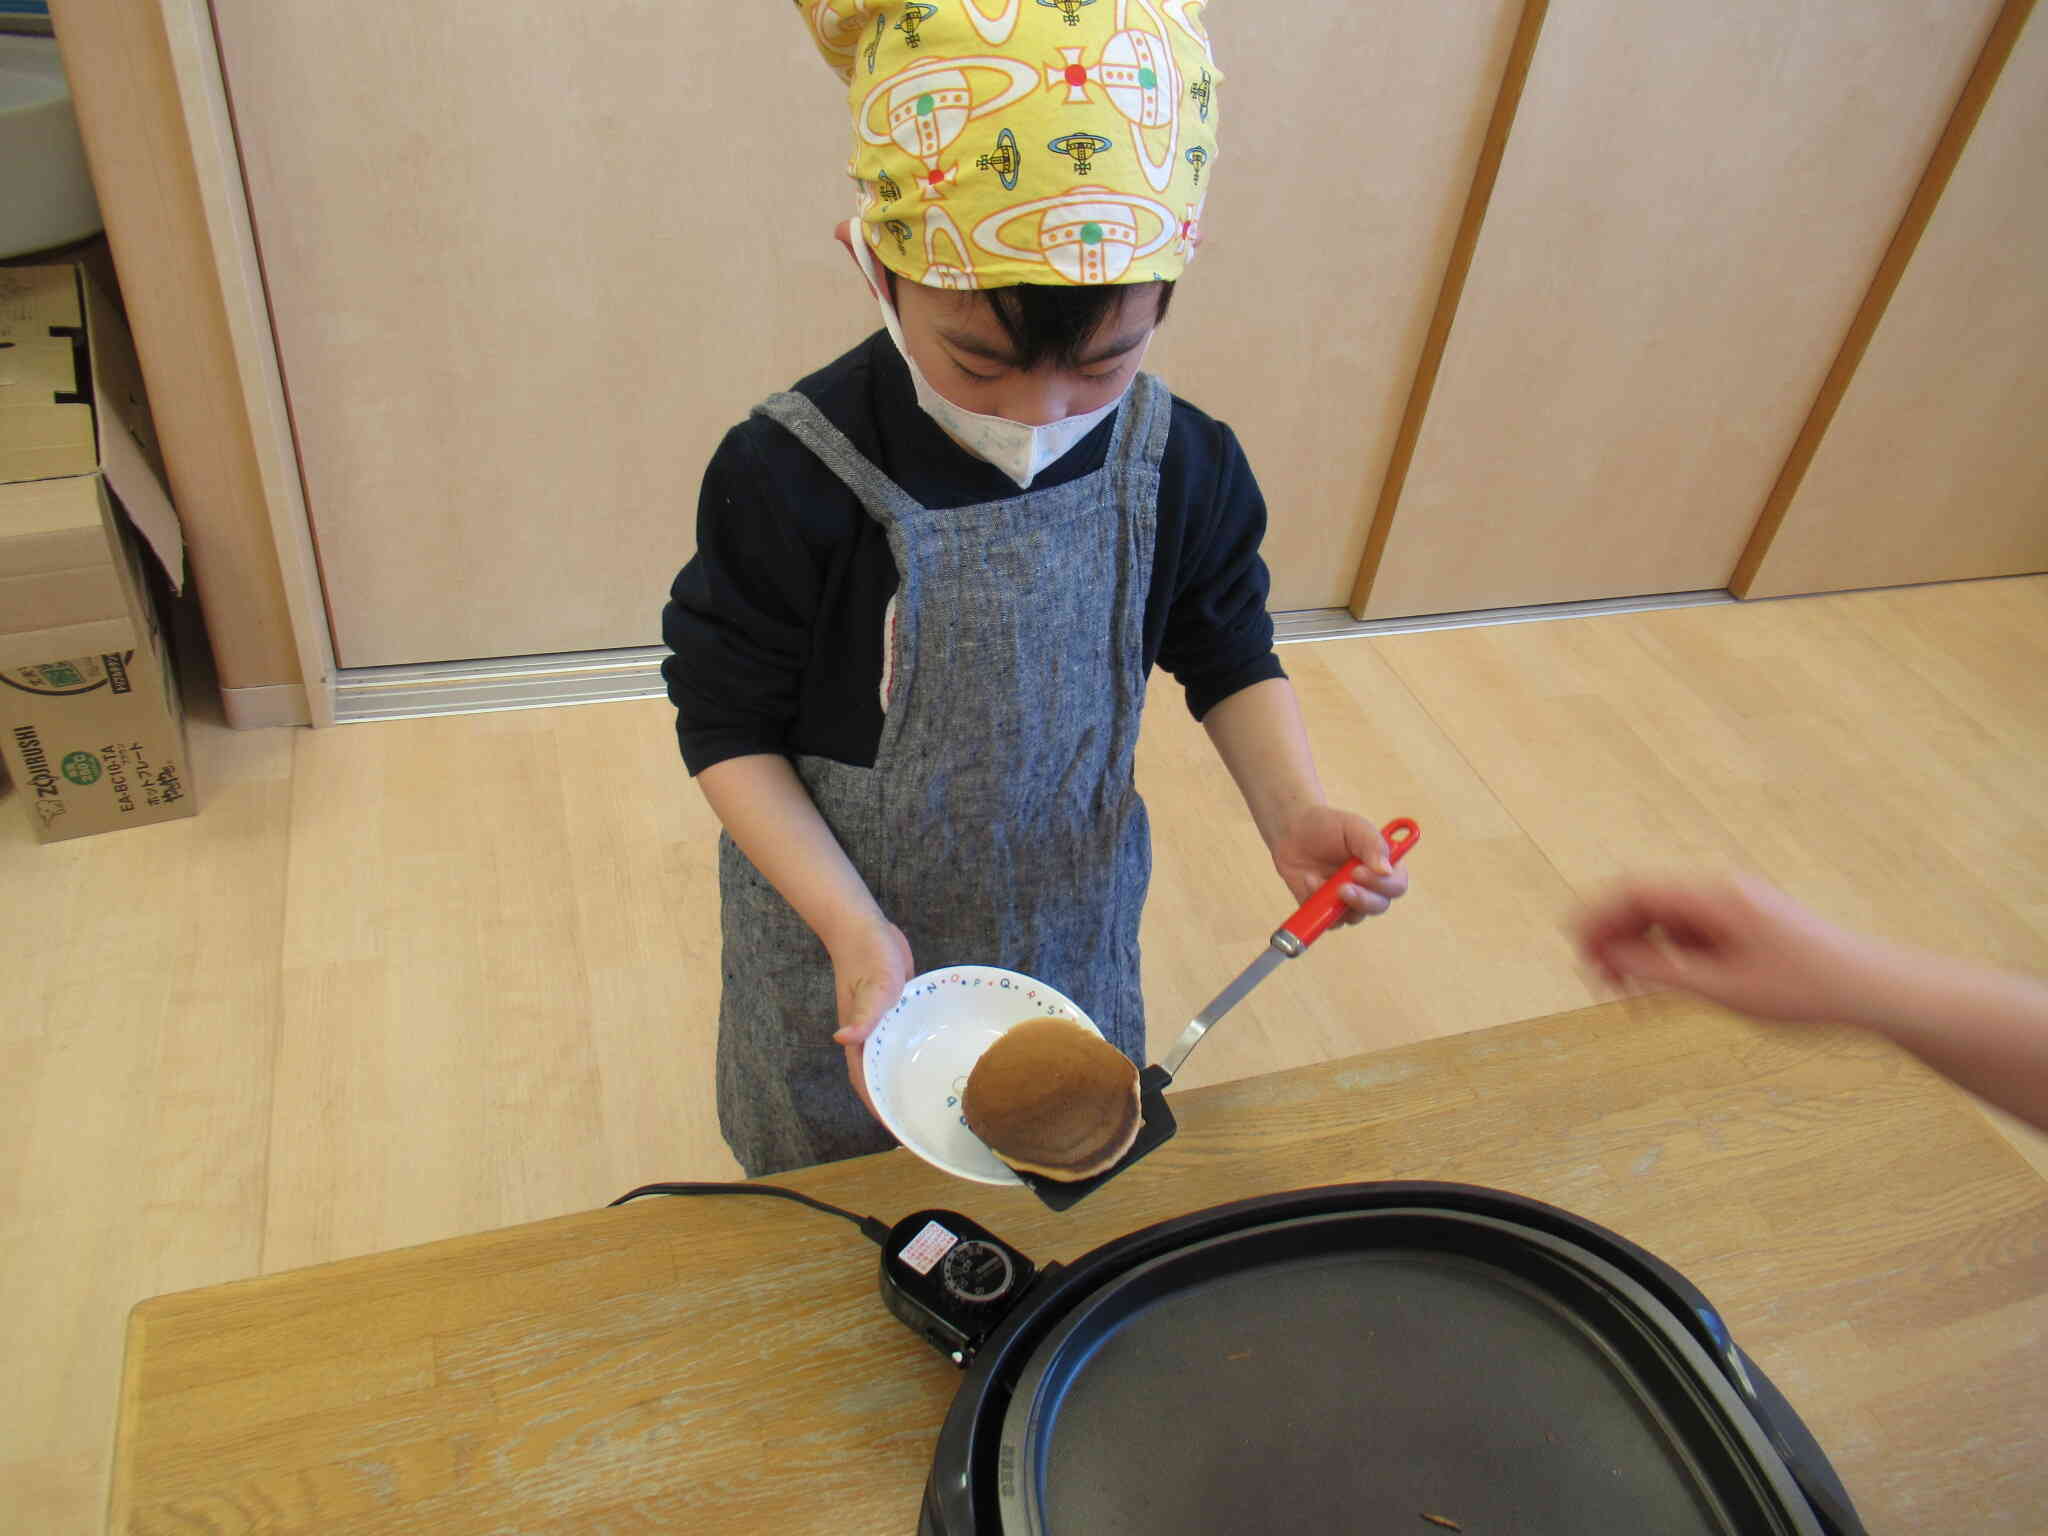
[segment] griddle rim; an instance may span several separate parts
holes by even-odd
[[[1018,1474],[998,1488],[999,1529],[1007,1536],[1047,1531],[1039,1498],[1039,1474],[1065,1393],[1086,1373],[1102,1342],[1161,1300],[1260,1269],[1324,1254],[1394,1253],[1481,1264],[1544,1294],[1598,1344],[1640,1399],[1664,1422],[1675,1472],[1710,1495],[1733,1521],[1722,1529],[1747,1534],[1763,1519],[1781,1536],[1823,1536],[1801,1492],[1761,1426],[1700,1343],[1649,1290],[1581,1245],[1500,1217],[1422,1206],[1387,1206],[1296,1216],[1244,1226],[1156,1254],[1094,1289],[1039,1342],[1007,1396],[997,1456]],[[1051,1406],[1042,1401],[1048,1378],[1057,1378]],[[1572,1289],[1590,1293],[1595,1300],[1565,1294]]]
[[[994,1471],[1004,1408],[1031,1351],[1090,1293],[1161,1252],[1238,1228],[1322,1212],[1410,1205],[1499,1216],[1559,1236],[1595,1251],[1660,1298],[1746,1398],[1759,1389],[1758,1410],[1780,1454],[1825,1519],[1824,1531],[1860,1536],[1864,1529],[1826,1457],[1782,1396],[1739,1350],[1715,1309],[1687,1278],[1658,1257],[1594,1221],[1531,1198],[1483,1186],[1428,1180],[1389,1180],[1318,1186],[1267,1193],[1173,1217],[1101,1244],[1070,1264],[1045,1263],[1031,1289],[984,1343],[961,1383],[941,1430],[922,1503],[920,1531],[931,1536],[991,1536],[1000,1530]]]

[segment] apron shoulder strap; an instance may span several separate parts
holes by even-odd
[[[755,407],[753,413],[771,419],[789,431],[852,491],[872,517],[885,525],[922,510],[914,500],[860,452],[840,429],[831,423],[809,398],[795,391],[777,393]]]
[[[1140,468],[1156,471],[1162,461],[1170,429],[1173,403],[1170,390],[1154,375],[1142,372],[1134,381],[1118,417],[1114,435],[1106,461],[1121,470]]]
[[[779,423],[809,449],[852,491],[871,515],[886,525],[922,512],[923,508],[856,448],[849,438],[802,393],[787,391],[773,395],[754,408],[754,413]],[[1121,472],[1137,469],[1156,471],[1164,455],[1172,417],[1172,394],[1155,375],[1140,373],[1118,414],[1106,464]]]

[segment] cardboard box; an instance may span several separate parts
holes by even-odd
[[[132,345],[114,310],[75,267],[0,268],[0,751],[39,840],[46,842],[194,814],[183,721],[164,635],[150,594],[141,539],[125,525],[111,498],[117,498],[176,586],[182,583],[182,546],[174,513],[164,493]]]

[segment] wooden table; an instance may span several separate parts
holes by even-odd
[[[1810,1424],[1876,1532],[2039,1531],[2048,1508],[2048,1185],[1949,1087],[1882,1043],[1849,1034],[1765,1030],[1674,998],[1599,1007],[1179,1095],[1180,1137],[1068,1214],[1050,1213],[1026,1193],[958,1183],[899,1152],[790,1175],[782,1182],[889,1222],[924,1205],[961,1209],[1040,1260],[1068,1259],[1141,1225],[1234,1198],[1337,1181],[1432,1178],[1490,1185],[1556,1203],[1642,1242],[1697,1282]],[[907,1534],[958,1371],[884,1312],[876,1294],[877,1249],[849,1225],[778,1200],[659,1199],[144,1302],[130,1321],[113,1486],[112,1529],[123,1533],[806,1532]]]

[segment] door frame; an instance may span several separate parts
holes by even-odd
[[[247,417],[303,685],[307,722],[318,728],[335,724],[336,665],[328,610],[263,273],[209,0],[158,0],[237,369],[240,394]],[[235,601],[234,593],[215,594],[218,601]]]

